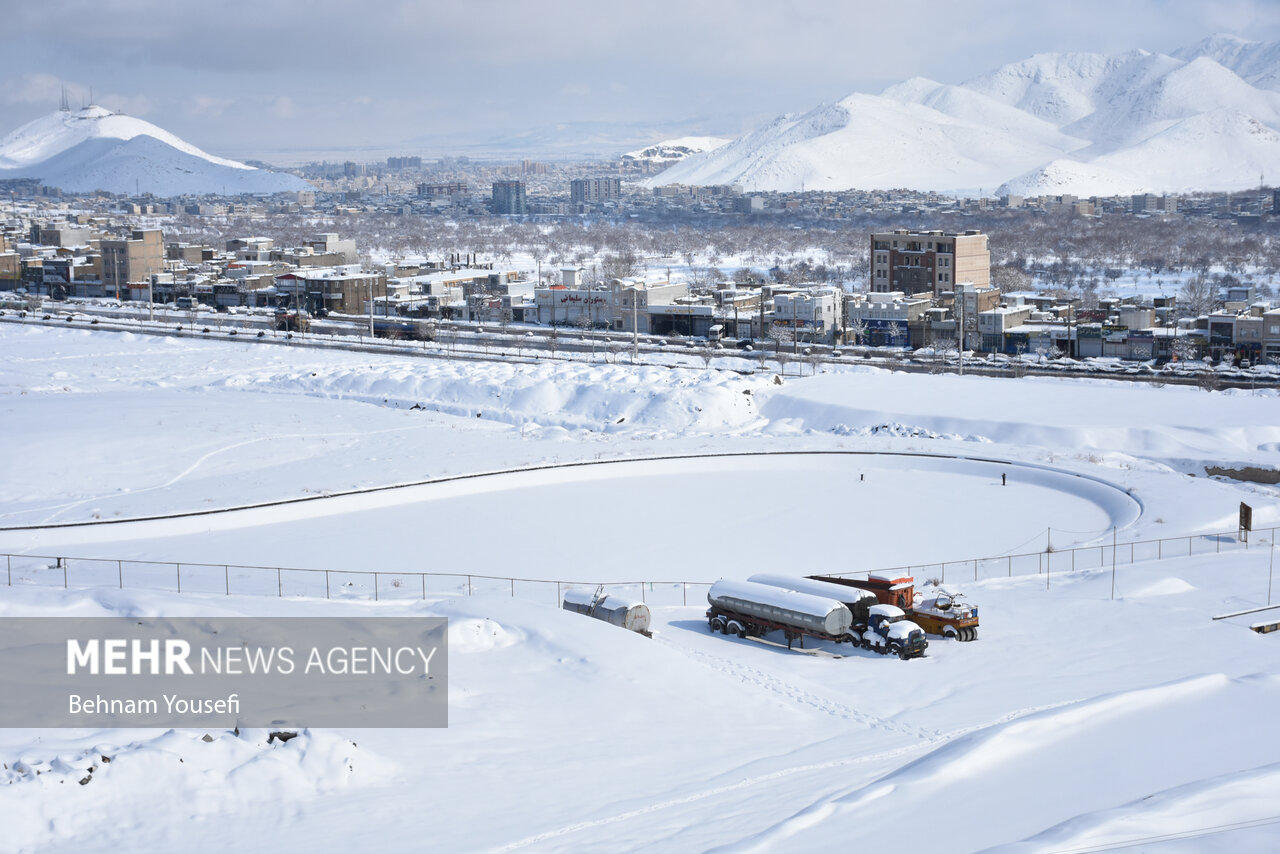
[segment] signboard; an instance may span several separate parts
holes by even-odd
[[[1252,510],[1251,506],[1241,502],[1239,512],[1239,528],[1243,531],[1252,531]]]

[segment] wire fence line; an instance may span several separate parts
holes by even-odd
[[[17,554],[4,554],[6,585],[13,587],[138,589],[190,594],[259,595],[287,598],[322,598],[332,600],[389,601],[423,600],[448,596],[501,595],[559,605],[566,589],[602,587],[606,593],[657,605],[697,605],[712,581],[641,581],[597,582],[484,575],[474,573],[348,570]],[[824,574],[845,577],[875,574],[916,577],[918,581],[943,583],[1042,574],[1048,587],[1055,575],[1192,556],[1250,549],[1249,538],[1235,531],[1057,549],[1051,547],[1035,552]],[[1255,531],[1256,546],[1270,547],[1275,541],[1276,527]]]

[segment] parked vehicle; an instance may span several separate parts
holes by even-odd
[[[903,610],[892,605],[880,604],[874,592],[825,580],[769,574],[758,574],[750,577],[749,581],[834,599],[849,608],[853,619],[849,634],[856,645],[885,654],[896,654],[905,660],[923,655],[928,645],[923,627],[908,619]]]
[[[913,577],[871,573],[866,579],[834,576],[809,575],[810,579],[868,591],[874,594],[880,603],[892,605],[902,609],[910,618],[928,633],[965,641],[977,640],[979,623],[977,606],[959,602],[960,597],[941,589],[932,597],[925,597],[915,591]]]
[[[723,634],[736,634],[740,637],[761,636],[772,631],[783,631],[789,649],[794,641],[800,641],[803,647],[803,637],[808,636],[839,642],[855,642],[855,637],[851,633],[853,622],[852,614],[846,606],[835,600],[747,581],[721,580],[712,585],[707,597],[710,606],[706,614],[711,631]]]

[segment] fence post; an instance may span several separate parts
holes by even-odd
[[[1162,545],[1163,539],[1157,539],[1158,547],[1158,560],[1162,560]]]
[[[945,567],[946,563],[944,561],[941,565],[941,575],[940,582],[945,584]]]
[[[1131,542],[1130,547],[1130,564],[1133,564],[1135,562],[1134,555],[1134,543]]]
[[[225,595],[229,595],[229,565],[224,565],[224,575],[225,591]]]
[[[978,579],[978,559],[974,559],[974,577],[975,583]]]
[[[510,578],[511,586],[511,595],[513,599],[515,594],[514,591],[514,578],[512,578],[511,580]]]
[[[682,604],[687,606],[687,582],[682,582]]]
[[[467,575],[468,596],[473,596],[472,583],[472,579],[471,575]]]
[[[62,565],[64,572],[64,589],[67,589],[68,585],[68,561],[64,559],[59,561]]]
[[[1007,556],[1008,568],[1008,576],[1011,577],[1011,569],[1012,555]]]
[[[374,571],[373,575],[374,585],[375,601],[378,601],[378,572]]]
[[[560,607],[562,601],[561,596],[561,584],[558,580],[556,583],[557,587],[556,600],[556,606]]]
[[[180,563],[175,565],[176,573],[177,587],[177,591],[180,595],[181,591],[181,586]]]
[[[422,597],[424,601],[426,598],[426,594],[425,581],[426,573],[421,573],[420,576],[422,588]]]
[[[330,571],[326,569],[325,571],[326,591],[326,600],[330,599]]]
[[[119,585],[120,589],[123,589],[122,563],[123,561],[119,560],[117,561],[118,567],[118,577]]]
[[[282,597],[282,591],[281,568],[277,567],[278,596],[278,598]]]
[[[7,573],[8,586],[12,586],[12,578],[11,559],[11,555],[6,555]]]

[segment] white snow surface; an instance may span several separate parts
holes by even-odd
[[[1256,529],[1280,524],[1277,488],[1203,477],[1206,462],[1280,465],[1280,402],[1274,392],[1216,392],[1101,381],[907,375],[850,367],[784,380],[703,369],[575,363],[466,362],[0,324],[0,402],[6,446],[0,503],[0,552],[187,561],[182,595],[125,560],[126,586],[85,587],[93,567],[73,570],[71,587],[19,566],[14,586],[0,584],[0,616],[422,615],[450,620],[450,727],[432,730],[314,730],[268,747],[264,731],[187,730],[11,729],[0,731],[0,850],[47,852],[283,850],[476,851],[777,851],[882,839],[899,851],[1061,851],[1113,844],[1177,852],[1269,852],[1279,848],[1280,749],[1271,720],[1280,695],[1280,635],[1257,635],[1242,621],[1209,618],[1267,604],[1269,530],[1257,530],[1247,551],[1229,535],[1187,557],[1184,533],[1233,531],[1239,501],[1253,505]],[[1036,571],[1036,557],[1013,573],[948,564],[945,587],[980,607],[980,641],[930,640],[927,657],[907,662],[824,642],[789,652],[779,638],[741,640],[707,632],[703,583],[766,571],[791,575],[935,562],[915,578],[926,593],[939,561],[1088,544],[1083,560],[1116,537],[1121,544],[1167,536],[1164,559],[1070,571],[1070,555],[1054,553],[1051,575]],[[454,568],[522,579],[653,582],[616,591],[649,604],[653,639],[560,609],[556,583],[457,581],[419,589],[388,583],[397,571]],[[201,588],[197,563],[221,561],[388,572],[381,602],[343,583],[331,601],[313,590],[238,589]],[[281,508],[89,528],[16,530],[16,526],[196,511],[488,471],[575,462],[593,463],[321,499]],[[709,452],[750,456],[636,461]],[[920,431],[860,431],[881,424],[916,425]]]
[[[90,106],[74,112],[59,111],[34,120],[8,134],[0,142],[0,178],[38,177],[46,184],[74,192],[102,190],[129,194],[139,190],[162,196],[214,192],[279,192],[308,188],[308,184],[296,176],[270,172],[209,154],[146,120],[111,112],[101,106]]]
[[[857,94],[801,115],[784,116],[712,152],[690,157],[648,180],[648,185],[740,183],[748,190],[777,191],[904,188],[972,193],[981,190],[1028,195],[1073,193],[1082,196],[1255,187],[1258,175],[1280,169],[1280,46],[1217,36],[1168,56],[1137,50],[1117,55],[1078,53],[1041,53],[955,86],[918,78],[890,86],[879,95]]]

